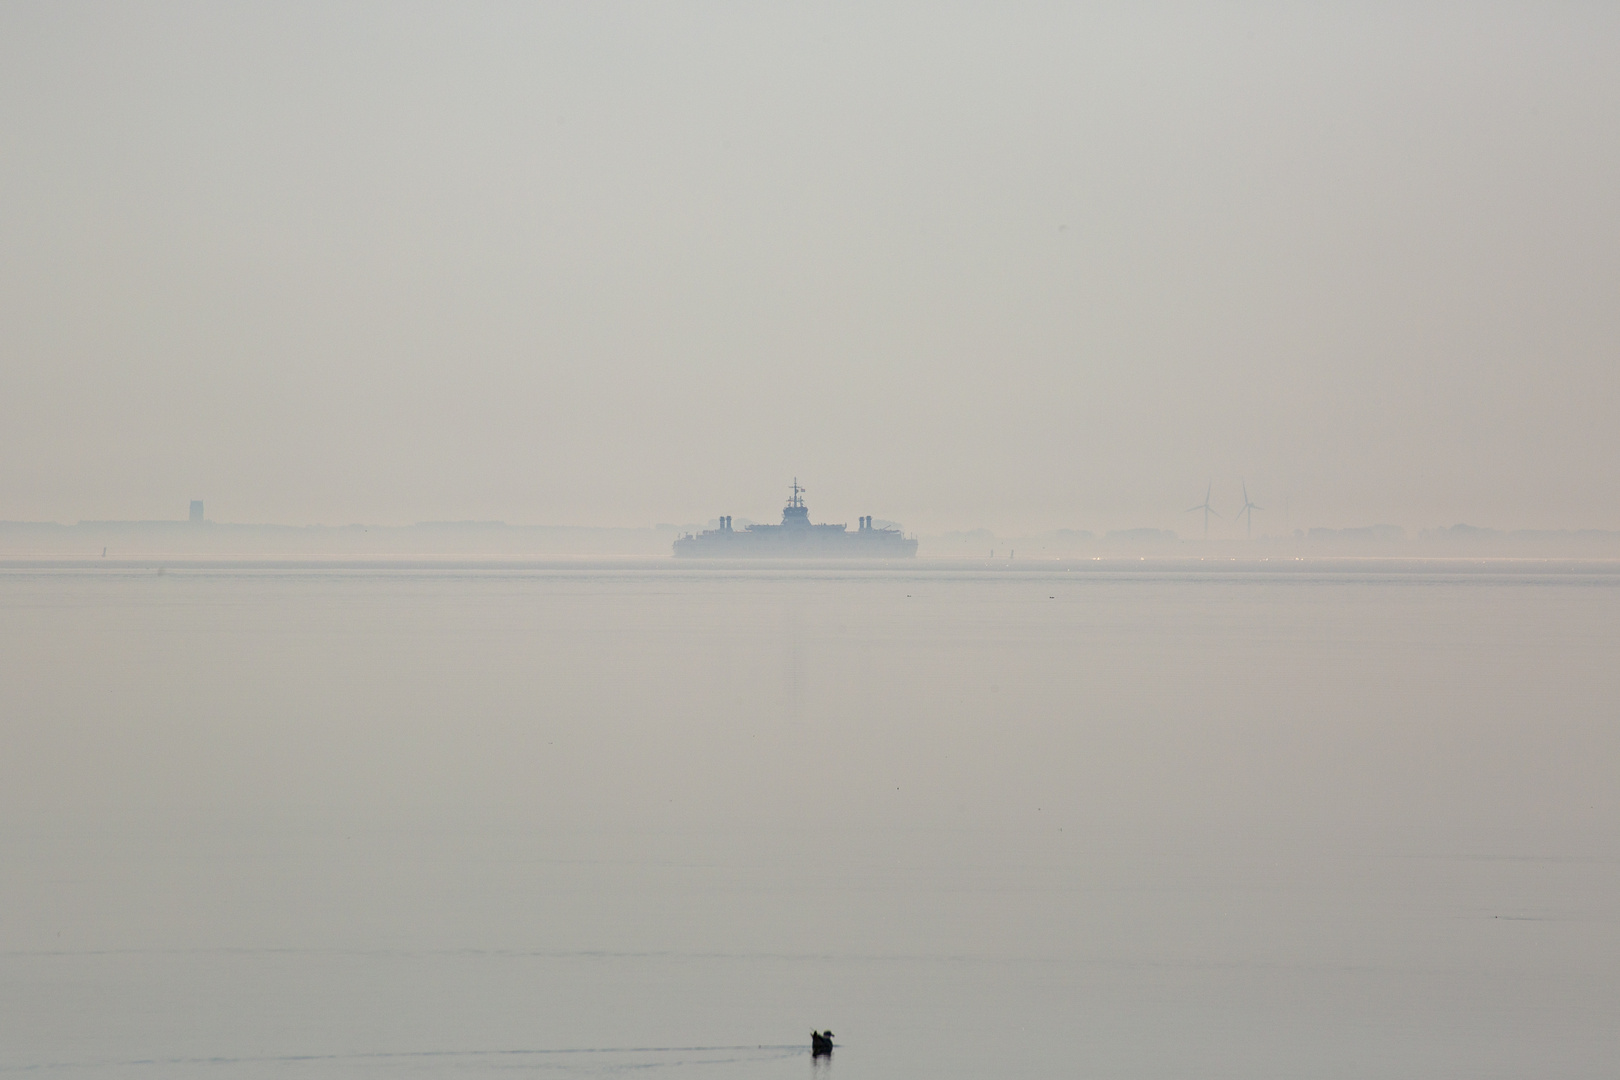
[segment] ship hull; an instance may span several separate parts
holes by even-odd
[[[822,535],[800,530],[783,530],[774,534],[752,531],[730,532],[707,532],[674,541],[674,556],[685,558],[726,558],[824,559],[833,558],[898,559],[916,557],[918,540],[878,530]]]

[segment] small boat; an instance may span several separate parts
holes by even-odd
[[[830,1030],[822,1033],[812,1032],[812,1057],[830,1056],[833,1049],[833,1034]]]

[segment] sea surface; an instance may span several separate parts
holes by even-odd
[[[1620,567],[1596,563],[1319,563],[838,568],[583,564],[11,564],[0,567],[0,1077],[145,1078],[604,1076],[755,1078],[1608,1077],[1620,1070]],[[811,1028],[837,1033],[831,1061],[811,1061]]]

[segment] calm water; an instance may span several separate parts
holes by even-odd
[[[1366,573],[1338,568],[1288,573],[623,570],[6,570],[0,578],[0,1071],[63,1077],[563,1076],[812,1077],[1613,1077],[1620,1054],[1620,579],[1614,571]],[[830,1064],[809,1060],[809,1029],[832,1028],[841,1044]]]

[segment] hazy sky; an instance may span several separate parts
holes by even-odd
[[[1206,482],[1229,515],[1244,478],[1273,530],[1288,498],[1294,523],[1620,527],[1620,8],[1612,4],[873,4],[0,4],[0,519],[180,518],[194,496],[219,520],[345,523],[455,518],[624,525],[774,515],[792,475],[806,482],[817,520],[876,514],[921,529],[1175,527],[1190,535]]]

